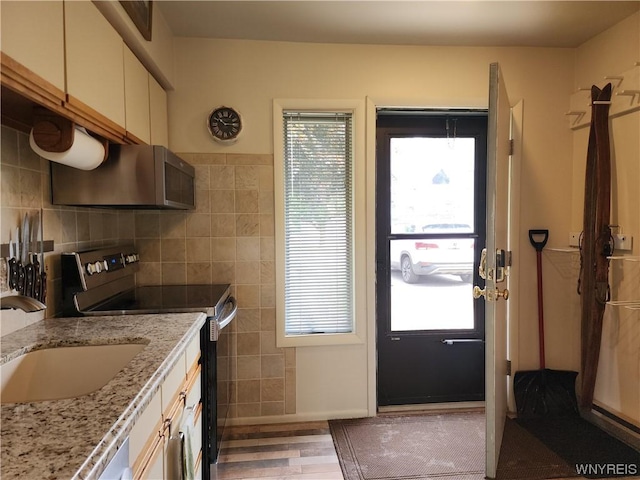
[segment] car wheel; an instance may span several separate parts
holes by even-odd
[[[405,256],[401,258],[401,271],[402,277],[405,283],[415,283],[418,281],[419,277],[413,272],[412,263],[409,257]]]
[[[464,274],[466,275],[460,275],[461,280],[465,283],[472,283],[473,281],[473,275],[469,274]]]

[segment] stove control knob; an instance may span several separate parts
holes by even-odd
[[[97,261],[94,263],[95,273],[100,273],[103,271],[104,267],[103,263],[101,261]]]
[[[96,269],[94,264],[90,263],[87,263],[85,267],[86,272],[88,275],[92,275],[96,273],[97,273]]]
[[[109,265],[107,261],[105,260],[102,261],[97,263],[101,263],[104,271],[108,271],[109,269]]]
[[[139,260],[139,255],[136,253],[132,253],[134,254],[129,254],[125,256],[125,264],[129,264],[138,262]]]

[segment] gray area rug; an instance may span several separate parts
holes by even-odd
[[[330,430],[345,480],[421,480],[431,479],[484,480],[485,458],[485,415],[480,412],[401,415],[329,421]],[[536,438],[511,420],[507,419],[498,467],[497,480],[535,480],[576,477],[576,472],[564,461]]]
[[[443,478],[465,480],[480,480],[484,478],[485,443],[484,438],[485,421],[483,413],[475,412],[382,417],[330,421],[329,425],[345,480],[375,480],[432,479]]]

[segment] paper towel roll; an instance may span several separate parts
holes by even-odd
[[[84,128],[76,126],[75,128],[73,144],[69,150],[62,152],[49,152],[41,149],[35,142],[32,129],[29,140],[31,148],[39,155],[43,158],[75,168],[85,170],[93,170],[103,162],[105,153],[104,147],[101,142],[90,136]]]

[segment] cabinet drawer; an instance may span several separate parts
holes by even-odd
[[[195,423],[195,428],[191,438],[192,446],[193,464],[197,466],[193,469],[198,470],[197,462],[201,459],[202,439],[202,410],[200,405],[196,412],[195,416],[196,420]]]
[[[129,435],[129,451],[130,458],[134,460],[134,467],[143,461],[142,455],[146,448],[149,448],[154,440],[157,440],[161,427],[162,412],[160,391],[158,391],[140,417],[138,418]]]
[[[190,372],[194,367],[194,364],[197,363],[200,357],[201,350],[200,347],[200,338],[197,334],[192,341],[188,345],[185,352],[186,360],[186,373]]]
[[[201,369],[199,366],[195,373],[194,371],[188,381],[186,388],[187,392],[186,397],[186,406],[193,406],[198,404],[201,400]]]
[[[168,410],[178,397],[179,393],[183,390],[184,383],[186,378],[185,357],[183,353],[180,357],[164,381],[161,389],[162,395],[162,411],[165,419],[168,412]]]
[[[157,480],[166,478],[164,474],[164,458],[163,454],[164,450],[164,441],[161,439],[156,445],[148,461],[142,470],[138,474],[134,474],[134,479],[138,480]]]

